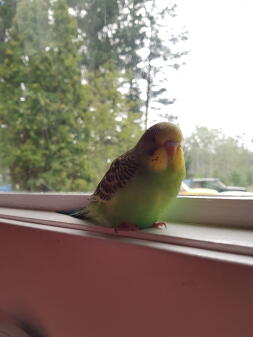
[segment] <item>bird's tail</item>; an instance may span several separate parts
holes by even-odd
[[[57,213],[63,214],[78,218],[87,218],[87,210],[84,208],[79,208],[81,209],[76,209],[68,210],[58,211]]]

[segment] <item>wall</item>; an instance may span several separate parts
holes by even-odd
[[[64,337],[214,337],[251,337],[253,333],[253,322],[252,318],[253,308],[253,267],[211,260],[130,243],[108,237],[90,236],[80,231],[59,232],[52,230],[47,230],[5,224],[0,224],[0,311],[19,322],[31,336]]]

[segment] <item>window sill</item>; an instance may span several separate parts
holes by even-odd
[[[253,257],[249,255],[195,247],[197,242],[189,242],[192,238],[205,240],[203,232],[199,231],[203,227],[189,225],[192,230],[187,231],[187,225],[169,224],[167,230],[145,231],[115,234],[112,229],[103,228],[62,215],[46,211],[34,211],[1,208],[0,213],[0,240],[1,252],[0,256],[1,274],[0,308],[3,312],[35,329],[37,335],[63,336],[104,336],[106,331],[106,336],[144,336],[148,337],[168,335],[168,323],[171,336],[179,337],[184,336],[204,337],[221,336],[252,336],[252,307]],[[224,247],[230,234],[236,239],[240,238],[243,246],[247,246],[247,237],[241,236],[244,230],[228,229],[223,237],[218,231],[216,240],[221,240]],[[207,227],[206,234],[210,234],[213,242],[212,228]],[[188,242],[173,241],[180,237],[181,227],[181,239],[188,239]],[[187,323],[182,325],[182,317],[187,317]],[[167,235],[168,242],[160,242]]]
[[[245,197],[240,198],[224,196],[220,197],[214,196],[179,196],[170,207],[163,219],[168,222],[202,224],[218,226],[223,226],[245,228],[253,228],[253,198]],[[0,207],[5,207],[19,209],[24,209],[48,211],[58,211],[72,209],[76,209],[84,206],[87,202],[89,195],[88,193],[28,193],[0,192]]]
[[[74,235],[95,237],[125,243],[146,246],[152,248],[184,254],[192,255],[200,257],[236,263],[249,265],[253,266],[253,231],[244,229],[233,228],[215,227],[206,225],[182,224],[169,223],[166,229],[152,229],[137,231],[120,231],[115,233],[113,229],[94,225],[89,222],[76,219],[72,217],[50,211],[42,211],[22,209],[6,208],[0,208],[0,223],[26,227],[42,230],[49,230]]]

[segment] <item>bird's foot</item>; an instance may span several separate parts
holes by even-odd
[[[164,222],[157,222],[155,223],[154,223],[150,226],[153,228],[159,228],[157,229],[167,228],[167,224]]]
[[[139,229],[137,225],[136,224],[126,223],[124,222],[120,224],[116,227],[114,227],[115,232],[120,231],[118,230],[127,231],[135,231]]]

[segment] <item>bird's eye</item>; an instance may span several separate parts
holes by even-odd
[[[156,148],[153,148],[148,151],[148,155],[152,156],[155,152],[156,150]]]
[[[152,142],[154,142],[155,144],[156,140],[154,136],[151,138]]]

